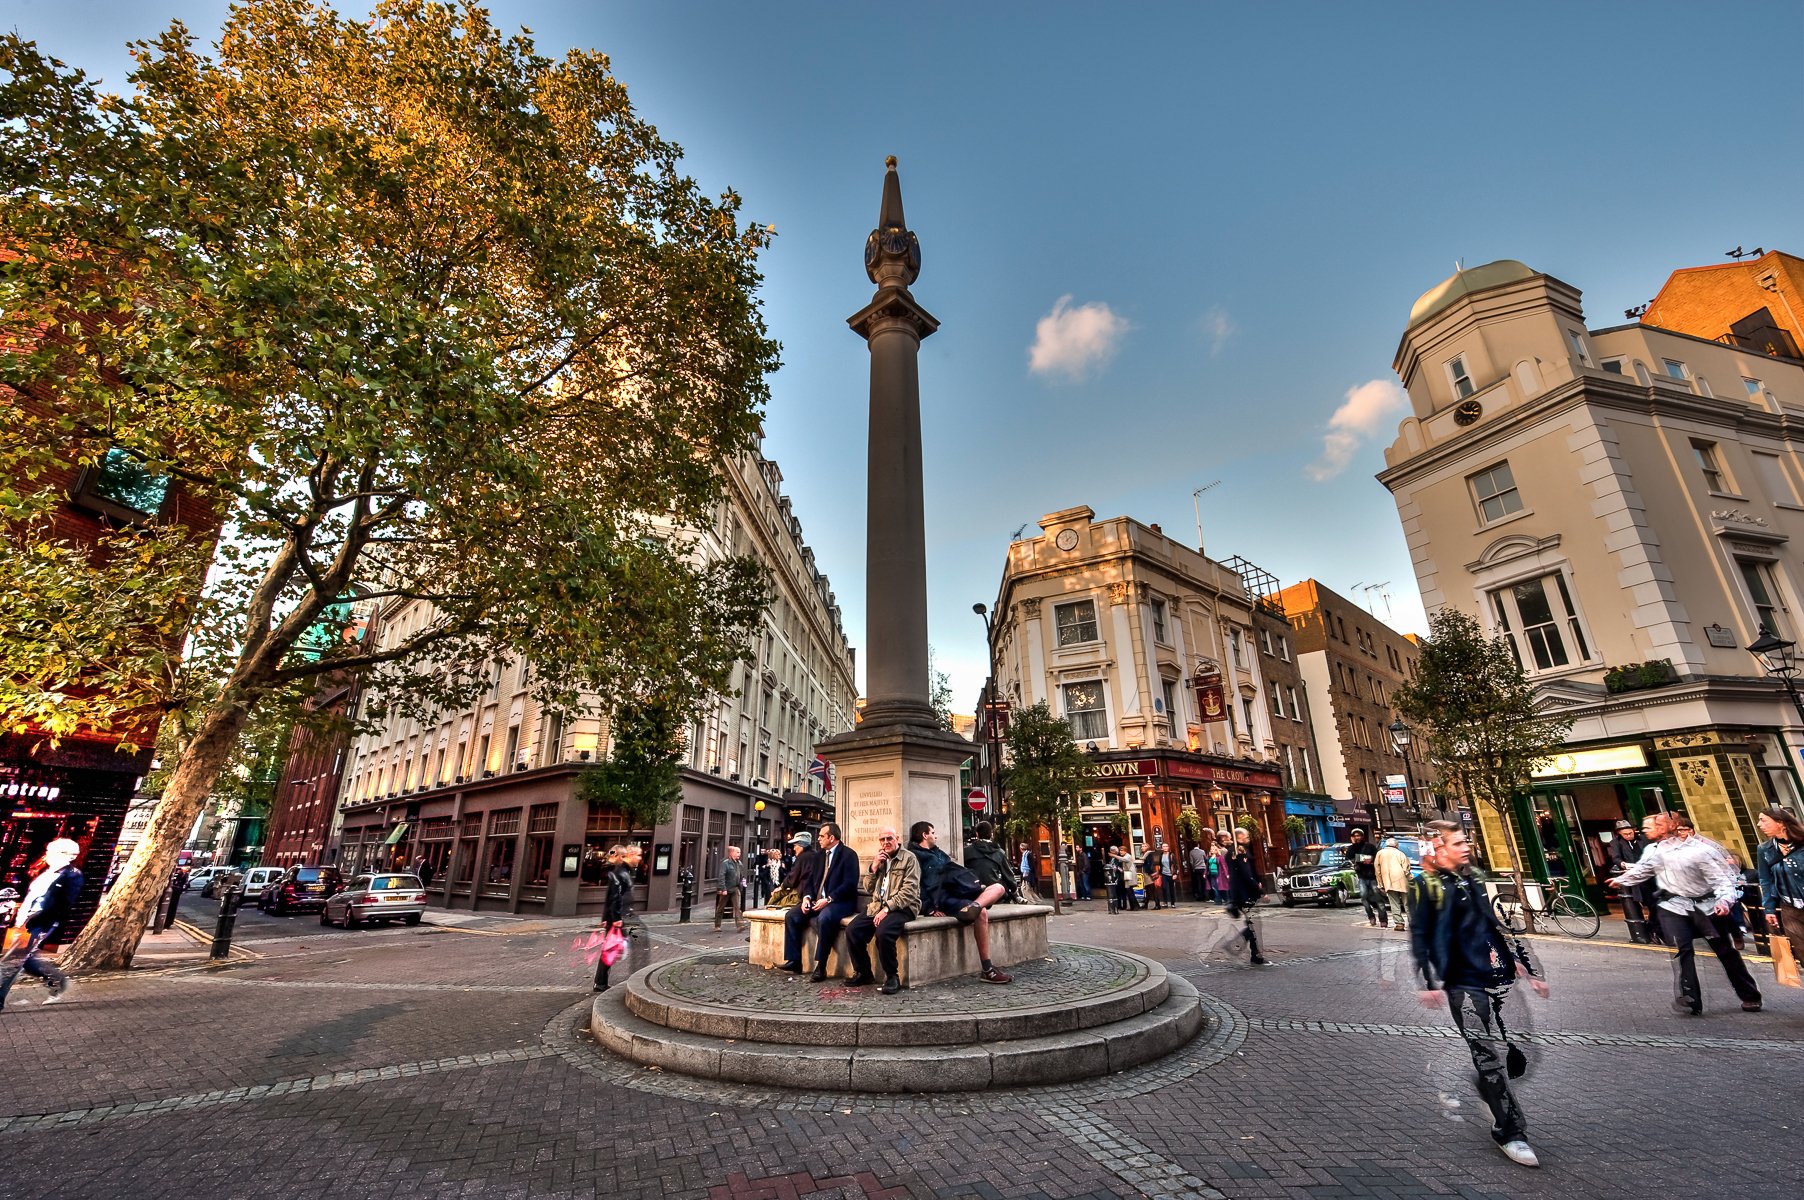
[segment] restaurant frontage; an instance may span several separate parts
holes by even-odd
[[[1233,829],[1243,816],[1252,815],[1265,833],[1257,840],[1267,873],[1288,862],[1289,850],[1283,827],[1286,812],[1282,777],[1276,766],[1173,749],[1159,748],[1125,752],[1102,752],[1093,757],[1092,790],[1084,797],[1079,813],[1092,866],[1093,883],[1099,882],[1103,852],[1116,845],[1126,846],[1137,859],[1156,846],[1169,845],[1181,861],[1193,843],[1182,831],[1180,812],[1194,810],[1211,841],[1231,839]],[[1048,833],[1042,830],[1041,861],[1047,861],[1052,849]],[[1188,879],[1187,863],[1179,874]]]
[[[615,809],[591,805],[577,794],[581,763],[559,764],[346,807],[335,860],[347,874],[426,867],[431,877],[427,890],[431,903],[445,908],[535,916],[571,916],[601,913],[606,899],[606,851],[615,844],[636,844],[643,850],[634,904],[641,912],[677,909],[685,870],[691,872],[696,903],[718,881],[727,846],[738,845],[746,855],[777,842],[786,824],[804,824],[821,803],[784,805],[784,797],[691,769],[681,771],[682,798],[657,828],[635,828]]]
[[[1609,843],[1616,837],[1615,822],[1625,819],[1637,827],[1649,813],[1672,811],[1689,816],[1699,833],[1723,844],[1747,867],[1759,839],[1753,820],[1761,807],[1797,796],[1796,779],[1772,730],[1716,727],[1654,734],[1643,738],[1570,746],[1533,772],[1530,787],[1516,797],[1509,814],[1526,870],[1543,883],[1560,882],[1576,887],[1596,903],[1605,902]],[[1490,806],[1479,804],[1475,810],[1486,864],[1501,870],[1509,860],[1502,826]]]

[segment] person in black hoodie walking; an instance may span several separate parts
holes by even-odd
[[[1253,910],[1264,891],[1252,850],[1250,831],[1244,828],[1236,828],[1233,845],[1227,856],[1228,894],[1227,916],[1244,921],[1240,936],[1248,944],[1251,964],[1258,966],[1265,965],[1267,961],[1261,954],[1253,918]]]
[[[20,971],[42,978],[50,989],[44,1004],[59,1002],[69,991],[69,978],[53,964],[38,958],[39,949],[68,921],[76,898],[80,895],[84,882],[83,873],[72,865],[81,852],[79,844],[70,838],[52,839],[44,853],[45,868],[33,878],[13,917],[13,934],[0,958],[0,1008],[4,1007],[7,996]]]
[[[1435,866],[1418,881],[1410,926],[1412,950],[1424,984],[1419,997],[1428,1008],[1447,1002],[1478,1075],[1478,1089],[1493,1118],[1492,1139],[1513,1162],[1533,1168],[1540,1163],[1526,1140],[1526,1122],[1507,1081],[1526,1071],[1526,1057],[1512,1042],[1503,1018],[1504,1003],[1518,975],[1528,977],[1536,995],[1545,998],[1549,991],[1521,941],[1508,935],[1470,868],[1471,845],[1464,831],[1455,822],[1430,822]]]
[[[629,943],[627,958],[629,975],[642,968],[649,957],[649,939],[643,923],[633,911],[632,903],[636,872],[642,861],[642,848],[635,844],[613,846],[608,852],[609,865],[606,875],[608,889],[604,912],[604,927],[621,933]],[[598,958],[594,984],[595,991],[604,991],[609,985],[610,965]]]

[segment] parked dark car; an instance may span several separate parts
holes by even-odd
[[[1341,907],[1358,894],[1357,883],[1350,883],[1352,872],[1347,860],[1348,843],[1301,848],[1278,874],[1278,890],[1283,906],[1290,907],[1304,901]]]
[[[344,876],[338,868],[329,866],[300,866],[289,868],[280,878],[267,886],[258,898],[259,907],[273,915],[284,916],[294,912],[321,910],[330,896],[344,887]]]

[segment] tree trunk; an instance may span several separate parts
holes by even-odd
[[[94,915],[63,959],[65,969],[84,972],[127,969],[152,916],[162,898],[189,830],[204,808],[250,714],[242,708],[221,704],[208,711],[178,762],[141,838],[122,872]]]

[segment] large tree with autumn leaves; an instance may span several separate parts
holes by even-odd
[[[547,701],[684,708],[723,682],[765,600],[762,572],[747,560],[697,565],[680,531],[700,527],[718,499],[717,462],[752,445],[776,354],[754,297],[767,230],[741,222],[734,194],[711,199],[679,171],[679,150],[636,114],[601,53],[540,56],[527,35],[504,36],[481,10],[420,0],[383,0],[365,20],[304,0],[237,4],[210,51],[179,24],[135,50],[131,94],[113,97],[16,35],[0,39],[0,344],[0,384],[36,397],[50,418],[0,405],[0,576],[0,717],[10,729],[123,733],[156,717],[166,726],[163,795],[146,835],[69,958],[81,969],[126,965],[185,836],[249,723],[331,672],[366,671],[376,693],[425,710],[465,700],[496,657],[527,657]],[[58,542],[48,517],[61,498],[31,486],[49,461],[95,463],[106,457],[175,479],[228,520],[216,550],[179,525],[121,524],[92,555]],[[407,633],[360,641],[332,636],[356,590],[365,604],[424,598],[434,619]]]

